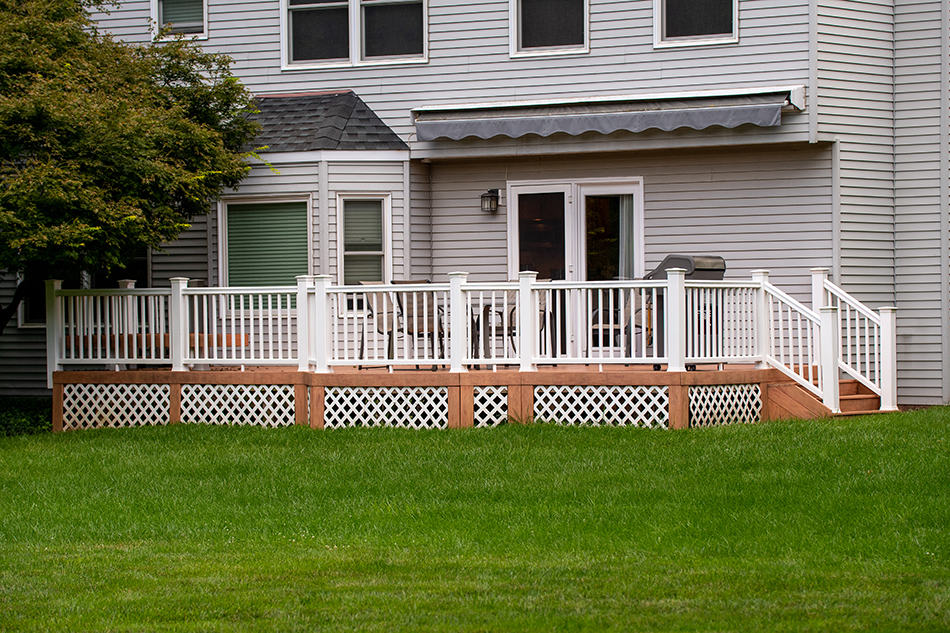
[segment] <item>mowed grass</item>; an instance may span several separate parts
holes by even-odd
[[[936,408],[917,412],[827,421],[775,423],[678,432],[516,425],[490,430],[418,432],[379,429],[328,432],[191,426],[84,432],[0,439],[0,630],[90,631],[628,631],[949,630],[950,609],[950,408]]]

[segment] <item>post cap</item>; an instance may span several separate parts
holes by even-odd
[[[883,312],[894,313],[898,310],[898,306],[883,306],[879,308],[879,312]]]
[[[814,274],[815,273],[824,273],[826,274],[830,272],[830,268],[826,267],[812,267],[814,268],[810,268],[810,272]]]
[[[687,273],[687,269],[680,267],[674,267],[666,269],[667,277],[670,277],[672,273],[672,275],[684,275]]]
[[[533,279],[537,277],[538,271],[524,270],[519,272],[519,278],[531,278]]]
[[[452,278],[456,278],[460,277],[464,278],[468,276],[469,273],[465,271],[453,271],[448,273],[448,277]]]

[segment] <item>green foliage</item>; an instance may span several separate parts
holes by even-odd
[[[37,275],[63,276],[78,269],[108,272],[133,254],[175,238],[188,225],[189,217],[204,213],[223,188],[236,186],[248,170],[245,149],[257,130],[246,116],[253,111],[252,96],[231,73],[227,56],[207,53],[182,39],[160,44],[128,45],[96,31],[86,12],[94,5],[90,0],[0,0],[0,269],[35,271]]]
[[[71,432],[0,440],[0,630],[9,631],[896,631],[950,631],[950,407],[908,413],[677,431],[509,424],[501,428],[443,431],[266,429],[201,425]]]
[[[0,399],[0,437],[7,436],[31,434],[51,431],[51,399],[47,397],[5,397]]]

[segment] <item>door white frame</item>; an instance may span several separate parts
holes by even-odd
[[[623,178],[604,178],[509,181],[506,188],[507,212],[507,229],[508,243],[507,247],[508,279],[516,279],[519,272],[518,196],[522,194],[543,193],[563,193],[565,197],[565,252],[566,280],[586,280],[586,234],[584,206],[584,197],[590,195],[632,195],[634,212],[633,238],[634,242],[634,275],[638,278],[643,276],[645,269],[644,210],[643,177]]]

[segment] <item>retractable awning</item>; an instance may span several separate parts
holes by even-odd
[[[670,131],[682,128],[701,130],[715,126],[733,128],[747,124],[763,127],[780,126],[782,109],[796,106],[792,93],[794,89],[783,89],[764,93],[646,99],[634,97],[601,99],[570,103],[511,104],[415,109],[414,116],[418,140],[429,141],[441,139],[460,140],[471,137],[489,139],[498,136],[517,138],[529,135],[545,137],[561,133],[575,136],[590,132],[609,134],[620,131],[641,132],[651,129]]]

